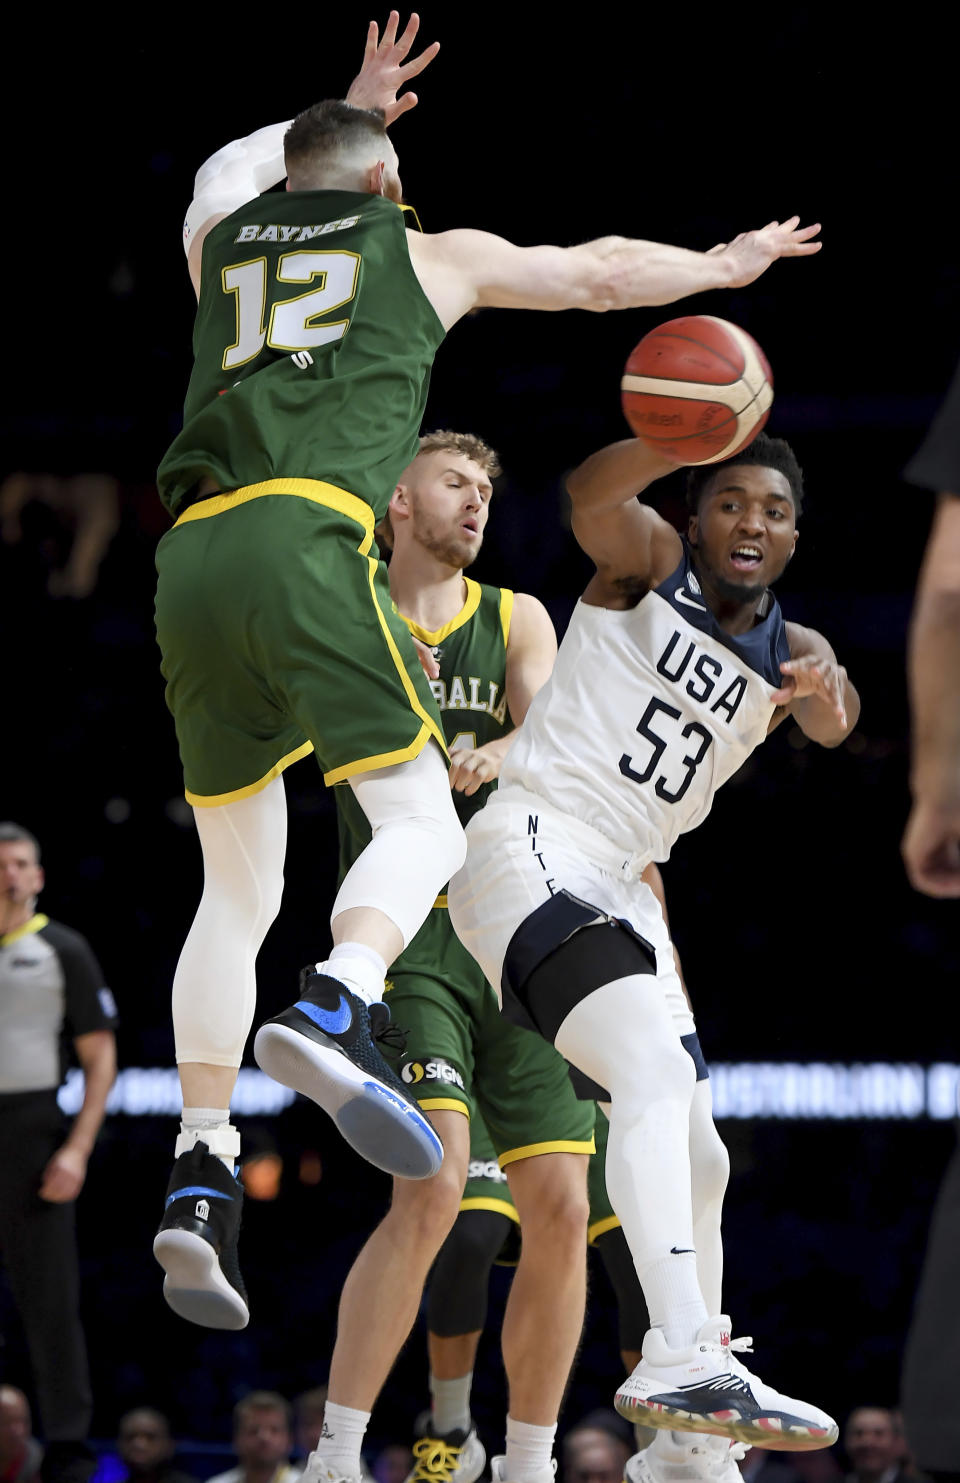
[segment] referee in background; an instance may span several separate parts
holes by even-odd
[[[45,1450],[42,1475],[46,1483],[78,1483],[92,1471],[93,1460],[85,1444],[93,1408],[86,1349],[79,1316],[79,1288],[74,1209],[116,1073],[115,1004],[90,947],[80,934],[36,911],[37,896],[44,884],[38,840],[24,827],[0,822],[0,1230],[0,1254],[26,1335]],[[56,1101],[71,1046],[85,1077],[83,1104],[69,1130]]]

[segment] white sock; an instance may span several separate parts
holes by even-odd
[[[339,1405],[328,1400],[325,1405],[323,1426],[317,1452],[327,1466],[336,1474],[341,1474],[345,1477],[359,1479],[362,1474],[360,1450],[371,1413]]]
[[[429,1377],[429,1387],[432,1399],[432,1416],[435,1433],[442,1437],[455,1430],[469,1431],[471,1419],[470,1398],[473,1376],[472,1371],[463,1376],[450,1379],[438,1379],[431,1373]]]
[[[176,1158],[190,1151],[198,1141],[206,1142],[211,1153],[220,1158],[232,1175],[240,1149],[239,1133],[231,1123],[229,1107],[223,1109],[183,1106],[181,1126],[175,1149]]]
[[[550,1470],[553,1446],[557,1425],[543,1426],[516,1421],[508,1415],[506,1426],[505,1476],[509,1483],[539,1483]]]
[[[709,1316],[699,1287],[696,1254],[692,1251],[671,1254],[644,1267],[639,1278],[648,1306],[651,1326],[661,1330],[669,1347],[673,1349],[684,1349],[693,1343],[701,1326]]]
[[[318,971],[326,973],[343,983],[368,1004],[382,1000],[387,966],[384,959],[372,948],[357,942],[344,942],[335,946],[326,961],[317,965]]]

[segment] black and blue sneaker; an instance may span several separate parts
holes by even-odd
[[[163,1291],[167,1303],[179,1316],[204,1327],[237,1330],[245,1328],[250,1318],[247,1298],[238,1263],[237,1246],[243,1195],[238,1178],[230,1173],[221,1159],[211,1154],[207,1144],[200,1141],[177,1159],[168,1185],[164,1215],[153,1245],[154,1255],[165,1271]]]
[[[253,1052],[260,1067],[277,1081],[313,1100],[331,1116],[343,1137],[364,1159],[392,1175],[413,1179],[429,1178],[439,1170],[443,1155],[442,1141],[407,1089],[383,1057],[375,1041],[385,1039],[391,1013],[383,1002],[369,1006],[338,980],[308,967],[301,972],[299,1001],[258,1029]]]

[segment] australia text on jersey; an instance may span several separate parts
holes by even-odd
[[[479,677],[469,676],[466,681],[460,676],[453,676],[448,683],[442,679],[430,680],[430,686],[440,710],[469,710],[490,714],[500,725],[505,721],[507,698],[505,694],[498,699],[500,685],[494,681],[488,681],[488,695],[486,699],[480,699],[480,688],[483,682]],[[466,690],[469,685],[469,696]]]

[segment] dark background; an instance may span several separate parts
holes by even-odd
[[[613,232],[703,248],[793,211],[823,223],[824,252],[813,261],[780,263],[749,289],[609,316],[484,313],[457,326],[437,358],[426,425],[476,430],[501,451],[506,473],[476,576],[538,593],[562,628],[589,570],[563,523],[562,473],[603,442],[625,435],[617,389],[625,355],[647,329],[678,312],[719,313],[753,332],[775,367],[777,397],[768,430],[791,440],[806,470],[808,499],[797,556],[778,592],[787,616],[823,629],[862,692],[863,720],[843,749],[823,753],[785,725],[730,783],[705,826],[682,841],[663,875],[707,1056],[716,1060],[956,1060],[957,909],[910,892],[897,853],[907,806],[906,622],[932,501],[899,479],[945,388],[958,352],[958,270],[952,209],[957,154],[946,64],[930,7],[914,7],[890,30],[876,12],[780,11],[594,6],[564,17],[525,5],[425,8],[422,36],[444,45],[419,87],[422,106],[395,129],[405,188],[427,231],[472,224],[526,242],[572,243]],[[122,519],[92,598],[51,601],[45,583],[66,537],[47,510],[28,511],[24,542],[0,548],[4,687],[1,816],[18,818],[42,838],[49,881],[42,908],[88,934],[120,1002],[122,1065],[171,1064],[168,984],[200,890],[200,871],[152,634],[153,547],[168,523],[152,487],[153,469],[176,427],[189,369],[193,299],[177,238],[197,166],[221,144],[345,88],[358,64],[368,12],[353,3],[295,15],[83,16],[45,28],[25,20],[19,56],[30,91],[11,109],[1,470],[108,471],[121,478]],[[312,1110],[299,1106],[249,1135],[274,1139],[286,1161],[279,1199],[249,1206],[243,1251],[255,1320],[240,1337],[184,1327],[164,1307],[149,1247],[169,1162],[172,1122],[111,1119],[92,1168],[79,1216],[100,1436],[136,1401],[158,1404],[195,1438],[225,1439],[229,1405],[254,1384],[294,1392],[326,1378],[341,1278],[386,1199],[387,1181],[360,1166]],[[727,1299],[737,1328],[756,1334],[761,1375],[842,1415],[860,1401],[892,1402],[931,1200],[953,1136],[948,1125],[725,1124],[735,1167],[727,1204]],[[261,1018],[286,1004],[298,965],[324,953],[336,855],[332,803],[310,761],[287,773],[292,818],[285,904],[260,957]],[[608,1400],[620,1377],[609,1291],[597,1269],[586,1346],[564,1421]],[[421,1339],[374,1414],[374,1436],[404,1438],[426,1395]],[[493,1325],[481,1366],[477,1411],[497,1450],[503,1403]],[[320,1152],[324,1177],[313,1187],[297,1179],[303,1149]],[[7,1375],[23,1378],[15,1323],[9,1324]],[[681,488],[665,483],[660,508],[681,521]]]

